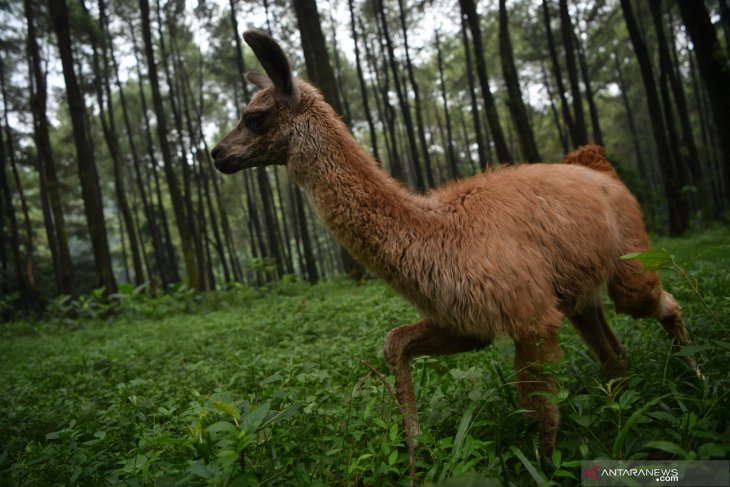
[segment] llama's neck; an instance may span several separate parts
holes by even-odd
[[[307,192],[321,219],[338,240],[354,256],[384,278],[390,280],[408,257],[409,247],[420,235],[428,213],[426,199],[412,194],[377,166],[373,160],[357,143],[346,128],[337,120],[328,125],[315,144],[295,155],[295,161],[290,161],[290,171],[293,177]]]

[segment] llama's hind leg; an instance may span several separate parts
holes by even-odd
[[[571,321],[588,347],[592,350],[602,365],[608,379],[624,376],[626,372],[625,354],[623,348],[606,321],[598,296],[594,301],[582,308],[579,312],[569,317]]]
[[[406,440],[410,452],[414,451],[416,444],[414,438],[420,431],[414,390],[411,375],[410,362],[412,358],[425,355],[441,355],[458,353],[480,349],[489,345],[489,341],[456,335],[448,329],[439,326],[428,320],[423,320],[414,324],[399,327],[390,331],[385,340],[384,349],[384,355],[387,364],[395,376],[397,400],[404,412],[404,424],[406,432]]]
[[[559,408],[539,392],[555,392],[555,379],[543,370],[542,364],[546,362],[552,362],[557,360],[559,356],[559,348],[557,332],[561,319],[557,320],[539,328],[534,334],[515,339],[515,368],[517,376],[517,388],[521,406],[528,411],[527,415],[537,420],[537,425],[540,435],[540,450],[542,455],[549,458],[554,449],[559,420]]]
[[[672,294],[662,289],[658,274],[654,271],[642,272],[640,263],[633,261],[624,261],[619,267],[615,276],[609,283],[609,292],[618,312],[628,314],[635,318],[641,318],[652,317],[658,320],[667,333],[672,336],[676,347],[690,343],[682,318],[681,309]],[[702,375],[698,367],[694,356],[688,356],[687,361],[694,372],[702,379]]]

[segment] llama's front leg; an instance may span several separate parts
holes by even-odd
[[[384,354],[387,365],[395,376],[397,401],[403,410],[407,444],[410,452],[415,449],[416,443],[414,437],[420,433],[420,429],[414,390],[411,374],[410,362],[412,358],[424,355],[438,355],[451,354],[479,349],[488,345],[489,341],[456,335],[447,328],[435,324],[429,320],[423,320],[414,324],[399,327],[391,331],[386,337],[384,347]]]
[[[675,348],[677,349],[681,346],[689,345],[690,341],[685,327],[684,326],[680,306],[669,292],[662,290],[657,308],[656,314],[662,326],[674,339]],[[704,376],[698,366],[695,355],[691,354],[685,358],[690,367],[695,373],[699,379],[704,380]]]
[[[543,370],[541,363],[556,360],[559,356],[559,347],[557,337],[557,325],[549,325],[533,335],[515,340],[515,367],[518,381],[517,385],[520,402],[523,408],[529,411],[527,415],[537,420],[537,426],[540,436],[540,451],[543,456],[550,457],[554,449],[559,419],[559,408],[543,395],[534,393],[555,391],[555,383],[554,378]]]

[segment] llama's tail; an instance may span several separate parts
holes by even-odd
[[[610,175],[619,180],[619,178],[614,168],[605,156],[605,150],[602,146],[596,145],[584,145],[566,155],[563,159],[563,164],[572,164],[581,165]]]

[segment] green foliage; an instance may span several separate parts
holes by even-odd
[[[626,254],[620,258],[625,260],[636,259],[642,264],[644,271],[666,271],[672,273],[684,281],[685,284],[702,304],[707,312],[712,318],[718,326],[723,327],[723,324],[711,306],[707,302],[700,291],[697,278],[692,275],[689,270],[678,263],[674,255],[670,254],[665,248],[654,249],[644,252]],[[721,245],[705,249],[708,253],[716,250],[725,251],[730,251],[730,244]]]
[[[3,401],[0,405],[0,485],[408,485],[409,464],[401,418],[385,386],[372,375],[363,360],[382,370],[382,338],[390,328],[418,319],[412,308],[379,282],[330,281],[313,286],[289,279],[257,289],[239,285],[200,297],[183,287],[153,300],[144,288],[122,287],[108,305],[97,292],[74,305],[59,299],[59,317],[44,323],[17,322],[5,325],[0,339]],[[562,360],[551,366],[557,377],[557,391],[548,397],[560,406],[562,418],[556,450],[550,460],[538,457],[536,436],[517,403],[511,344],[501,340],[483,352],[416,360],[413,367],[422,427],[416,464],[419,483],[451,485],[565,485],[579,482],[581,459],[702,459],[730,457],[727,412],[730,408],[730,342],[726,331],[730,314],[730,230],[717,228],[688,238],[658,241],[657,248],[667,248],[685,275],[660,269],[665,284],[681,304],[694,345],[677,351],[655,320],[635,320],[609,312],[608,318],[628,353],[629,373],[625,379],[603,382],[599,366],[570,326],[561,329]],[[707,380],[699,381],[682,358],[694,353]],[[691,277],[706,303],[702,303],[686,276]]]

